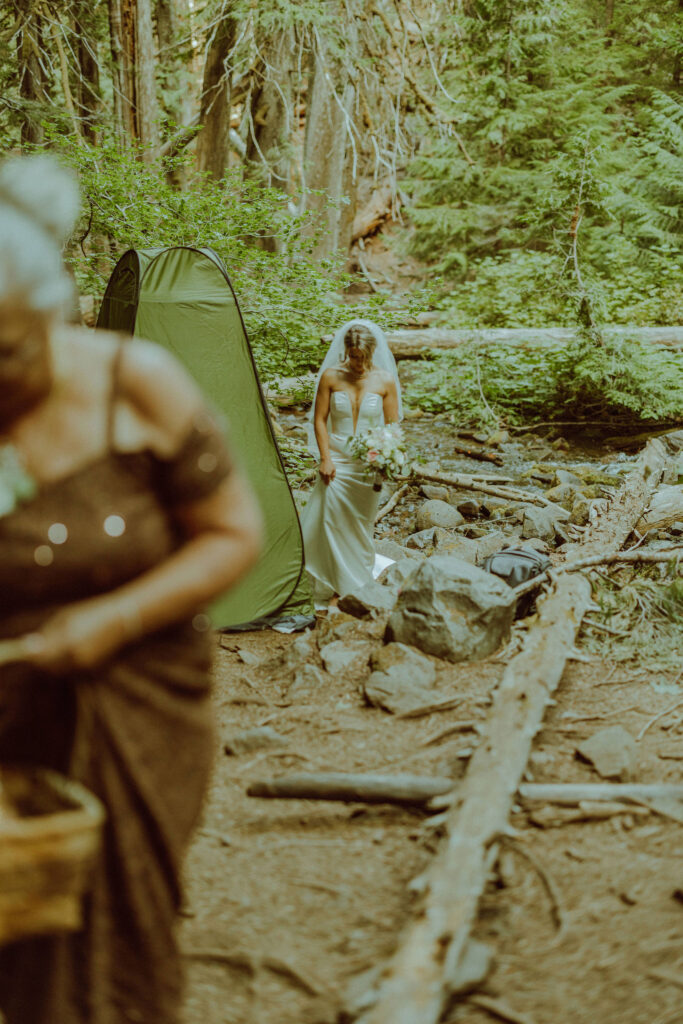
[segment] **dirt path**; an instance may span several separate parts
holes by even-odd
[[[258,800],[245,796],[249,782],[296,770],[401,771],[459,777],[478,738],[474,728],[439,740],[437,734],[454,723],[481,720],[504,669],[500,654],[482,662],[453,666],[438,661],[438,696],[460,696],[458,707],[416,719],[400,719],[365,705],[359,690],[364,668],[326,679],[324,686],[287,694],[283,657],[295,640],[273,632],[223,636],[217,659],[215,696],[220,744],[210,801],[187,865],[189,892],[181,939],[188,954],[189,982],[185,1024],[335,1024],[346,1019],[339,1013],[348,979],[386,958],[414,905],[409,883],[427,866],[438,842],[425,814],[389,807]],[[682,1021],[683,953],[683,832],[676,822],[637,809],[609,820],[539,826],[535,813],[519,809],[510,821],[514,829],[480,907],[476,936],[494,949],[494,968],[479,991],[504,1002],[528,1024],[673,1024]],[[596,781],[595,770],[575,757],[576,746],[602,726],[620,724],[636,738],[648,722],[682,698],[665,689],[675,682],[675,669],[647,674],[629,662],[609,662],[582,647],[581,661],[570,661],[543,731],[536,738],[529,775],[537,782]],[[638,742],[637,782],[683,782],[683,706],[653,722]],[[283,738],[283,746],[230,756],[221,749],[234,733],[267,724]],[[443,1019],[450,1024],[483,1024],[493,1017],[464,998]],[[317,635],[342,619],[338,614],[318,619]],[[344,639],[368,638],[365,627],[350,625]]]

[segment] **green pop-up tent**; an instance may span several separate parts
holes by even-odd
[[[250,622],[259,618],[311,612],[310,590],[303,569],[303,545],[297,513],[261,388],[245,327],[228,275],[220,258],[209,248],[174,247],[165,249],[129,250],[122,256],[110,277],[96,326],[145,337],[165,346],[185,365],[211,403],[227,421],[231,443],[259,499],[264,519],[265,539],[260,560],[243,581],[212,608],[212,619],[218,628]]]

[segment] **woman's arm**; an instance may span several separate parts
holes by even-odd
[[[173,623],[189,618],[211,599],[238,581],[257,559],[261,541],[261,519],[259,507],[244,477],[235,470],[207,497],[168,509],[186,541],[160,564],[113,591],[62,607],[39,631],[23,640],[24,659],[52,671],[92,668],[126,644]],[[172,458],[196,418],[207,418],[196,386],[166,354],[131,351],[120,383],[129,407],[121,429],[129,438],[147,422],[149,444],[164,450],[164,457]],[[180,420],[184,433],[177,427]]]
[[[388,375],[387,389],[383,398],[383,411],[385,424],[397,422],[399,414],[398,397],[396,383],[392,375]]]
[[[319,467],[319,472],[323,482],[327,485],[333,480],[336,474],[336,470],[330,456],[329,439],[327,424],[330,408],[331,382],[330,371],[326,371],[321,377],[317,392],[314,413],[314,430],[321,459]]]

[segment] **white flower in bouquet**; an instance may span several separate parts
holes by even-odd
[[[350,442],[350,448],[354,456],[361,462],[366,473],[376,478],[391,480],[403,470],[406,461],[405,442],[403,432],[398,424],[393,423],[386,426],[371,429],[353,437]]]

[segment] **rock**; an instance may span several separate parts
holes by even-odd
[[[448,487],[436,485],[422,484],[420,488],[421,494],[428,499],[439,500],[447,503],[449,499],[449,492]]]
[[[590,518],[590,501],[582,496],[578,496],[574,502],[571,510],[570,523],[581,526],[587,525]]]
[[[551,543],[555,540],[558,525],[569,518],[568,513],[558,506],[538,506],[529,505],[524,506],[522,524],[522,538],[538,538]]]
[[[486,558],[507,546],[508,541],[506,535],[501,532],[496,530],[485,534],[476,541],[477,549],[477,564],[481,564]]]
[[[237,653],[240,660],[245,664],[251,666],[256,666],[261,664],[262,660],[257,654],[247,649],[237,647]]]
[[[364,687],[364,694],[369,704],[394,713],[401,713],[423,706],[433,700],[433,691],[436,675],[436,670],[432,662],[417,651],[401,643],[390,643],[373,656],[371,663],[374,669]]]
[[[366,640],[359,639],[352,641],[337,640],[327,644],[321,648],[321,656],[325,669],[333,676],[353,674],[367,667],[372,649],[372,644]]]
[[[407,539],[405,543],[407,549],[416,549],[424,552],[434,548],[436,543],[436,528],[432,527],[431,529],[424,530],[411,534]]]
[[[316,648],[314,636],[311,632],[307,632],[296,637],[287,648],[282,657],[285,669],[295,671],[315,657],[316,653]]]
[[[636,529],[641,535],[653,530],[666,528],[683,517],[683,486],[670,486],[659,488],[654,495],[648,509],[636,525]]]
[[[414,646],[425,652],[454,662],[485,657],[495,651],[507,637],[513,620],[516,602],[512,590],[500,579],[460,559],[437,555],[420,564],[405,582],[387,626],[386,638]]]
[[[288,743],[287,739],[268,726],[264,726],[237,733],[230,737],[225,743],[223,748],[225,753],[232,756],[263,749],[284,747]]]
[[[373,580],[354,591],[343,596],[338,603],[340,611],[359,618],[390,612],[393,608],[396,600],[398,589]]]
[[[398,562],[409,557],[418,558],[419,556],[406,551],[406,549],[402,544],[387,538],[379,540],[375,544],[375,548],[377,553]]]
[[[510,439],[510,435],[508,431],[504,429],[500,429],[493,432],[486,437],[485,443],[490,446],[498,446],[507,443]]]
[[[562,505],[568,511],[570,511],[578,495],[577,489],[570,484],[564,483],[556,486],[546,491],[545,496],[548,500]]]
[[[460,498],[453,503],[461,515],[465,517],[475,518],[479,516],[480,512],[480,504],[474,499],[470,497],[466,498]]]
[[[326,681],[323,672],[318,666],[310,664],[306,664],[296,671],[293,681],[287,689],[287,696],[291,698],[299,696],[303,696],[309,693],[318,691],[324,686]]]
[[[569,484],[575,487],[580,487],[582,481],[578,476],[570,471],[561,469],[557,469],[555,472],[555,477],[557,484]]]
[[[519,547],[528,548],[542,554],[548,554],[550,548],[548,544],[539,538],[527,538],[520,542]]]
[[[404,557],[383,570],[376,582],[393,589],[397,593],[404,581],[414,570],[416,566],[416,558],[414,556],[409,558]]]
[[[436,550],[438,554],[448,555],[454,557],[459,558],[472,564],[476,564],[479,552],[478,542],[456,533],[451,533],[441,529],[437,534],[436,541]]]
[[[418,530],[424,530],[434,527],[440,527],[448,529],[452,529],[460,525],[464,522],[463,516],[451,505],[446,501],[434,499],[425,502],[418,511],[416,522]]]
[[[510,502],[507,500],[492,496],[487,495],[480,501],[480,508],[487,517],[492,517],[495,511],[499,513],[510,508]]]
[[[637,747],[636,742],[629,732],[619,725],[601,729],[577,747],[577,754],[583,759],[591,763],[602,778],[628,781],[634,774],[637,763]]]
[[[470,939],[465,949],[464,955],[461,960],[451,986],[452,993],[464,994],[476,990],[486,979],[492,968],[494,955],[491,948],[478,940]]]

